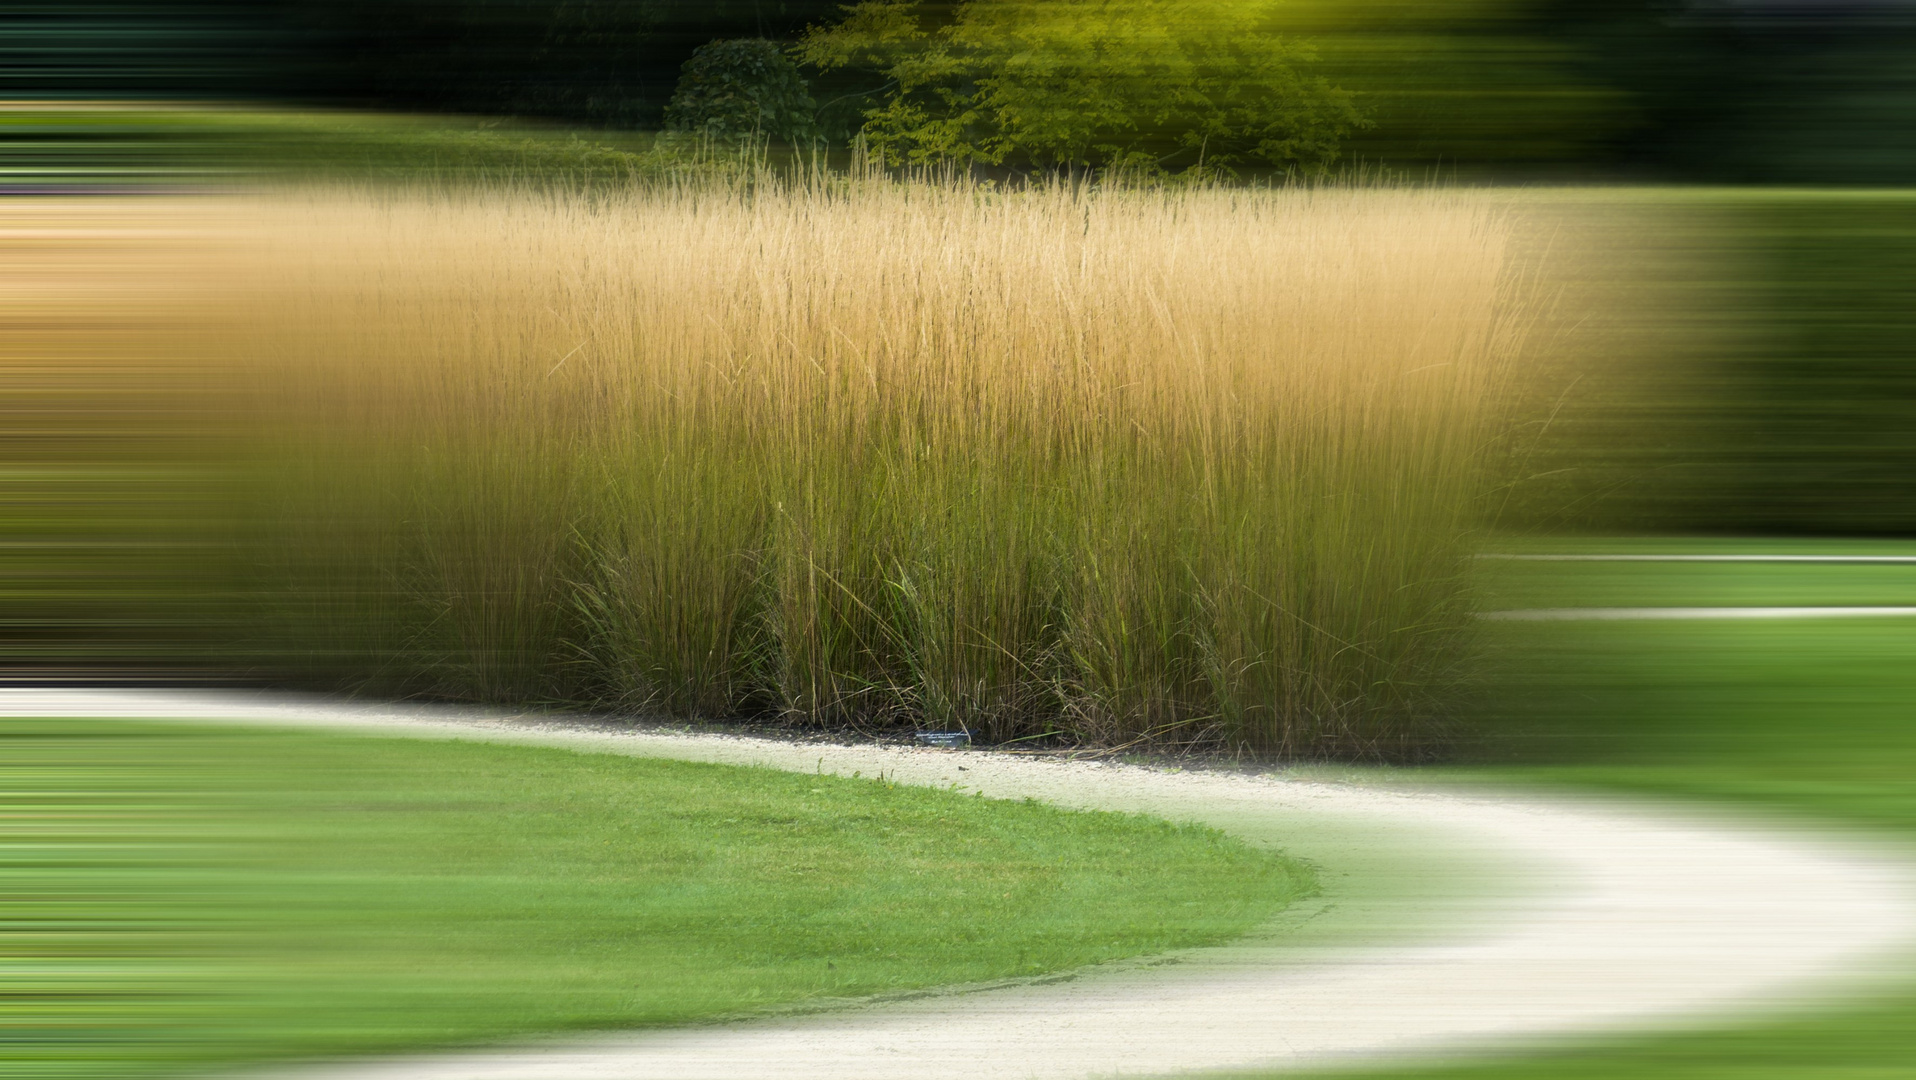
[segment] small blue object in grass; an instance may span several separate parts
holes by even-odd
[[[921,745],[946,748],[957,748],[969,746],[971,741],[969,734],[964,732],[917,732],[914,739]]]

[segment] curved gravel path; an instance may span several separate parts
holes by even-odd
[[[315,1080],[744,1080],[875,1080],[1148,1076],[1207,1070],[1274,1070],[1507,1047],[1550,1036],[1695,1023],[1729,1012],[1805,1006],[1894,977],[1916,946],[1916,880],[1902,855],[1831,837],[1637,804],[1435,791],[1224,772],[1198,772],[981,752],[792,743],[718,735],[691,735],[500,714],[328,703],[317,699],[140,692],[0,690],[0,714],[126,716],[308,725],[417,737],[474,738],[840,774],[884,774],[900,781],[1207,822],[1320,864],[1326,893],[1248,941],[1145,963],[1113,965],[1066,978],[924,995],[829,1013],[547,1041],[505,1049],[304,1067],[275,1074]]]

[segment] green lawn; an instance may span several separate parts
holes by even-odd
[[[1023,976],[1236,937],[1314,887],[1307,870],[1207,829],[858,780],[520,747],[102,721],[0,720],[0,893],[8,897],[0,939],[2,1076],[129,1077],[243,1061],[471,1043],[525,1032],[670,1024],[918,987]]]
[[[358,180],[613,183],[707,171],[736,156],[730,152],[654,132],[572,127],[490,117],[335,110],[300,110],[239,106],[158,106],[129,103],[0,103],[0,185],[115,187],[197,184],[238,179],[321,178]]]
[[[1916,563],[1894,564],[1541,562],[1495,561],[1479,565],[1483,584],[1478,603],[1485,610],[1595,606],[1837,606],[1916,605]]]
[[[1916,618],[1855,621],[1492,624],[1493,675],[1484,709],[1483,758],[1499,764],[1455,769],[1468,779],[1580,787],[1727,803],[1916,842]],[[1343,1076],[1427,1078],[1431,1080],[1665,1080],[1800,1078],[1870,1080],[1916,1076],[1916,992],[1915,988],[1884,1000],[1803,1017],[1703,1033],[1584,1045],[1488,1064],[1432,1069],[1396,1068]],[[1884,594],[1857,593],[1861,579],[1842,574],[1843,567],[1740,566],[1726,579],[1709,567],[1546,564],[1553,603],[1688,603],[1674,598],[1729,588],[1765,603],[1881,603],[1916,575],[1916,566],[1883,576]],[[1751,543],[1741,550],[1899,554],[1909,546]],[[1575,574],[1588,575],[1589,589],[1580,597],[1569,587]],[[1734,551],[1738,545],[1699,543],[1692,548]],[[1533,574],[1531,565],[1506,568],[1519,578]],[[1667,541],[1643,544],[1649,550],[1677,550]]]
[[[1774,538],[1703,536],[1633,537],[1528,536],[1495,538],[1486,544],[1486,550],[1509,554],[1760,555],[1870,555],[1916,557],[1916,541],[1871,539],[1830,539],[1799,537]]]

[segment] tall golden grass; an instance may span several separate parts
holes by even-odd
[[[962,729],[994,742],[1047,734],[1102,743],[1200,741],[1288,754],[1418,754],[1435,737],[1468,635],[1467,559],[1534,301],[1513,264],[1513,224],[1492,202],[1466,193],[1401,190],[1248,191],[982,187],[956,182],[816,181],[582,195],[507,189],[433,194],[330,190],[268,199],[254,269],[240,287],[258,405],[249,537],[258,648],[279,668],[406,692],[491,700],[561,700],[711,718],[749,716]]]

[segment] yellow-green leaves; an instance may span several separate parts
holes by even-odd
[[[1341,139],[1364,124],[1351,94],[1303,71],[1314,58],[1308,46],[1274,31],[1269,3],[1206,0],[969,0],[948,11],[896,0],[873,0],[850,8],[844,22],[813,30],[797,48],[801,59],[821,67],[868,67],[891,80],[884,104],[868,112],[865,135],[884,161],[897,164],[948,161],[1034,167],[1117,167],[1146,172],[1171,172],[1249,164],[1320,168],[1335,159]]]

